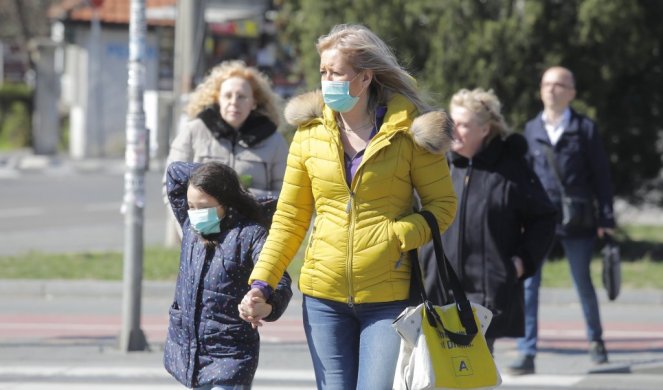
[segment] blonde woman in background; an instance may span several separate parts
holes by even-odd
[[[509,132],[501,111],[501,104],[494,92],[478,88],[473,90],[462,89],[451,98],[450,113],[454,122],[454,137],[449,158],[453,185],[459,200],[459,208],[455,220],[442,236],[445,251],[464,288],[470,301],[478,303],[490,309],[495,314],[485,335],[491,352],[496,337],[518,337],[524,334],[524,318],[523,281],[540,266],[554,236],[555,212],[541,184],[526,162],[527,142],[522,135]],[[419,252],[428,261],[435,261],[432,245],[428,244]]]
[[[288,151],[288,145],[282,134],[277,131],[280,121],[280,98],[272,91],[271,84],[266,75],[240,61],[227,61],[216,66],[191,95],[185,112],[191,119],[177,135],[171,144],[166,166],[175,161],[196,162],[219,161],[235,170],[245,188],[258,198],[277,196],[281,189]],[[164,189],[164,201],[167,202]]]

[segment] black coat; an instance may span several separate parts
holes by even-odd
[[[529,148],[528,158],[532,168],[539,178],[551,201],[558,211],[558,221],[561,221],[561,197],[560,186],[548,161],[546,149],[552,148],[554,152],[554,158],[560,171],[560,175],[567,194],[586,197],[596,201],[598,208],[598,226],[612,228],[616,225],[613,212],[613,191],[610,174],[609,163],[595,122],[571,109],[571,118],[568,126],[554,147],[550,143],[541,115],[529,121],[526,125],[524,134],[527,140]],[[580,237],[595,236],[596,228],[590,228],[583,231],[569,232],[558,225],[557,232],[561,237]]]
[[[167,168],[167,182],[168,196],[174,213],[183,230],[180,264],[175,293],[175,298],[169,312],[170,316],[167,339],[164,350],[164,364],[167,371],[186,387],[197,387],[208,384],[251,385],[258,364],[259,342],[259,332],[239,317],[238,305],[249,290],[248,278],[258,257],[267,235],[267,229],[229,209],[221,224],[221,232],[214,237],[219,243],[215,248],[206,249],[198,235],[190,229],[186,194],[190,174],[200,163],[174,162]],[[287,271],[271,295],[272,313],[264,320],[273,321],[279,318],[285,310],[292,295],[290,278]]]
[[[524,335],[524,302],[522,280],[533,274],[540,265],[554,237],[555,211],[536,176],[528,166],[525,157],[527,146],[525,139],[519,134],[512,134],[506,140],[496,137],[470,160],[454,153],[450,156],[452,180],[459,202],[458,212],[453,223],[442,236],[444,249],[466,292],[469,300],[483,305],[491,310],[495,315],[485,337],[518,337]],[[524,261],[525,273],[521,279],[517,278],[512,256],[518,256]],[[432,247],[429,243],[421,249],[421,255],[426,262],[434,259]]]

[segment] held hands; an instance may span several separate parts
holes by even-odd
[[[268,316],[272,310],[272,305],[267,303],[261,291],[257,288],[253,288],[245,295],[238,307],[240,318],[251,323],[254,329],[262,325],[262,319]]]

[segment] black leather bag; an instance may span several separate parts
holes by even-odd
[[[602,268],[602,281],[607,293],[609,300],[614,301],[619,294],[621,283],[621,274],[620,251],[618,244],[611,235],[606,234],[604,237],[605,244],[601,251],[603,255]]]
[[[592,199],[580,196],[573,196],[566,194],[562,196],[562,218],[561,225],[568,231],[579,231],[592,229],[596,227],[595,207]]]

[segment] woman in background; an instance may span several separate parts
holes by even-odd
[[[533,274],[542,261],[553,240],[555,221],[555,211],[539,181],[526,162],[527,143],[522,135],[509,132],[501,111],[501,104],[493,92],[478,88],[473,90],[462,89],[451,98],[450,113],[454,122],[454,139],[450,156],[452,182],[459,201],[459,210],[454,221],[442,236],[444,248],[470,300],[489,308],[495,314],[486,334],[486,340],[492,352],[495,339],[499,337],[518,337],[524,335],[524,311],[523,280]],[[435,260],[432,245],[428,244],[419,252],[429,261]]]

